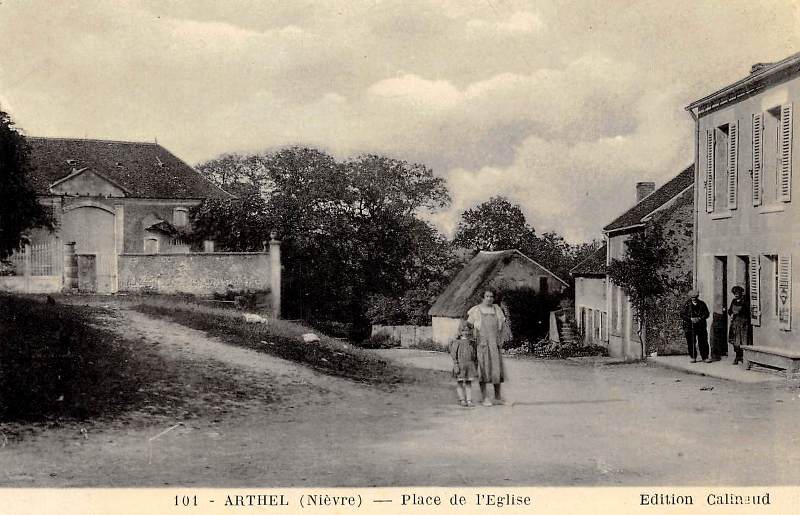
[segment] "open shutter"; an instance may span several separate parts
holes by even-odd
[[[780,329],[787,331],[791,330],[791,300],[792,278],[791,256],[778,255],[778,299],[778,319]]]
[[[749,293],[750,298],[749,300],[751,312],[751,322],[753,326],[760,326],[761,319],[760,286],[760,257],[757,255],[751,255],[749,261]]]
[[[787,202],[791,200],[791,178],[792,156],[792,118],[792,104],[786,104],[781,107],[781,114],[780,133],[779,137],[780,143],[780,162],[778,180],[778,194],[777,196],[779,201]]]
[[[728,164],[727,199],[728,209],[736,209],[738,201],[738,124],[735,120],[729,126]]]
[[[763,155],[763,113],[758,113],[753,116],[752,131],[752,154],[753,158],[752,169],[752,197],[754,206],[760,206],[762,202],[762,188],[761,184]]]
[[[706,159],[706,176],[705,180],[706,184],[706,212],[713,212],[714,208],[714,131],[709,129],[706,133],[706,146],[707,150]]]

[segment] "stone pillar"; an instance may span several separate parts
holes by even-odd
[[[63,284],[64,290],[72,290],[77,288],[78,284],[78,280],[77,259],[75,253],[75,242],[71,242],[64,245],[63,257],[64,261],[63,268]]]
[[[269,251],[270,265],[270,285],[272,301],[272,311],[273,317],[277,319],[281,317],[281,280],[282,276],[281,263],[281,251],[280,246],[281,242],[276,238],[277,233],[274,231],[270,233]]]
[[[114,204],[115,222],[114,230],[115,242],[115,254],[113,262],[113,270],[114,276],[112,284],[112,292],[115,293],[119,291],[119,256],[124,253],[124,205],[120,204]]]
[[[124,253],[124,205],[116,204],[114,206],[115,222],[114,220],[115,251],[116,255],[120,255]]]

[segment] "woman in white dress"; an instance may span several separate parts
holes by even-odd
[[[504,380],[504,371],[501,351],[506,317],[499,305],[494,304],[494,293],[490,290],[485,290],[481,303],[469,309],[467,316],[468,321],[473,325],[477,344],[478,377],[483,405],[488,407],[493,404],[486,395],[486,383],[492,383],[494,388],[495,404],[505,404],[501,394],[501,384]]]

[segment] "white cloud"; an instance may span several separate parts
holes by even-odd
[[[538,231],[555,228],[576,239],[593,235],[632,200],[636,180],[665,181],[692,160],[692,125],[682,106],[746,74],[752,62],[780,59],[800,46],[796,23],[799,10],[782,0],[731,0],[723,10],[714,4],[679,0],[667,9],[654,0],[634,3],[539,0],[533,13],[527,0],[471,3],[454,0],[384,0],[380,2],[328,2],[265,0],[166,2],[140,0],[125,2],[31,0],[0,3],[0,46],[8,48],[0,68],[0,102],[29,134],[152,140],[154,136],[186,160],[198,161],[226,151],[257,150],[295,143],[324,147],[341,158],[358,152],[379,152],[428,165],[448,180],[454,196],[453,209],[434,217],[446,229],[452,227],[460,211],[499,193],[521,204]]]
[[[463,95],[450,82],[443,80],[428,80],[413,74],[407,74],[400,77],[385,79],[375,83],[367,89],[367,94],[393,100],[420,108],[431,108],[435,109],[452,107],[463,101]]]
[[[513,13],[503,21],[480,19],[471,19],[466,22],[467,28],[479,31],[487,31],[505,33],[531,33],[538,32],[546,26],[538,14],[525,11],[518,11]]]

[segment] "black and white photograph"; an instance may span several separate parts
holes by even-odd
[[[466,0],[0,0],[0,464],[0,499],[24,491],[136,489],[165,512],[315,508],[366,511],[438,507],[431,490],[448,510],[448,494],[464,487],[467,507],[543,513],[535,489],[601,487],[630,508],[794,511],[800,479],[800,304],[793,305],[793,254],[800,251],[800,193],[793,195],[793,176],[800,173],[800,127],[794,132],[793,104],[800,99],[800,3],[790,1]]]

